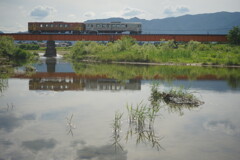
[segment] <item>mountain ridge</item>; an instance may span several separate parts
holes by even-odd
[[[119,17],[103,19],[98,19],[84,21],[87,22],[111,22],[115,21],[126,22],[141,22],[142,24],[142,29],[144,34],[227,34],[231,28],[232,29],[235,26],[240,26],[240,12],[228,12],[222,11],[224,12],[208,13],[192,15],[189,14],[181,16],[175,17],[171,17],[160,19],[154,19],[150,20],[142,19],[135,17],[129,19],[119,18]]]

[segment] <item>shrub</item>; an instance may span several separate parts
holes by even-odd
[[[27,50],[38,50],[40,48],[38,44],[21,44],[20,43],[19,48]]]
[[[227,36],[228,40],[230,44],[240,45],[240,28],[238,26],[234,26],[236,27],[233,27],[233,29],[229,31],[228,35]]]
[[[20,48],[16,48],[13,54],[13,57],[17,59],[27,59],[33,56],[32,55],[30,52],[29,52]]]
[[[187,45],[187,48],[191,51],[192,51],[196,50],[201,43],[196,41],[189,41]]]
[[[12,56],[15,49],[14,41],[12,37],[5,36],[1,36],[3,37],[0,37],[0,55],[5,56],[11,57]]]

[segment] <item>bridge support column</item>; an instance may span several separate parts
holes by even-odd
[[[44,56],[49,57],[56,57],[56,50],[55,45],[55,41],[51,40],[47,41],[47,48]]]

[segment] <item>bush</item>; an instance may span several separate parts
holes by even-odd
[[[5,57],[6,56],[10,57],[12,56],[15,49],[14,41],[12,37],[5,36],[1,36],[3,37],[0,37],[0,55]]]
[[[201,43],[196,41],[189,41],[187,45],[187,47],[190,51],[194,51],[195,50],[199,47]]]
[[[40,48],[38,44],[21,44],[20,43],[19,48],[27,50],[38,50]]]
[[[227,36],[228,40],[230,44],[240,45],[240,28],[236,26],[237,27],[233,27],[233,29],[229,31],[228,35]]]
[[[13,57],[16,59],[28,59],[32,57],[33,55],[29,52],[20,48],[16,48],[14,52]]]

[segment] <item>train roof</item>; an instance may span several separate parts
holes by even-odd
[[[85,24],[141,24],[141,22],[85,22]]]
[[[54,21],[52,22],[27,22],[29,23],[33,23],[42,24],[49,23],[47,24],[52,23],[59,23],[57,24],[61,23],[65,24],[66,22],[67,24],[74,23],[79,23],[77,24],[82,23],[84,22],[68,22],[58,21]]]

